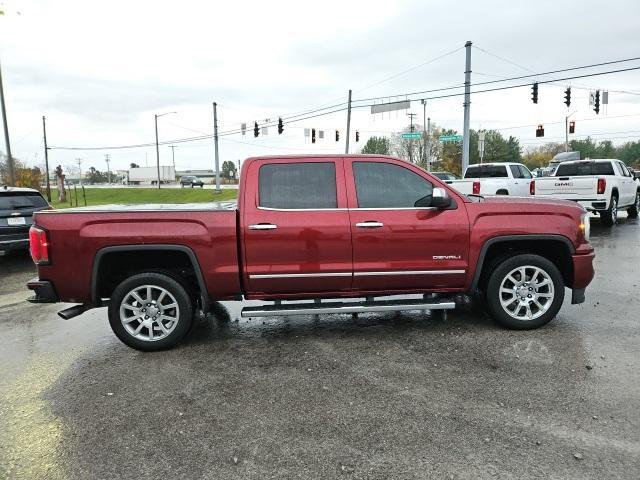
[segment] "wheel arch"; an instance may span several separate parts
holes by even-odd
[[[573,265],[570,257],[576,252],[574,246],[566,236],[553,235],[509,235],[494,237],[487,240],[483,245],[480,252],[470,290],[473,294],[481,286],[489,274],[484,267],[490,267],[494,262],[506,257],[522,253],[538,254],[554,262],[561,272],[566,285],[570,287],[573,283]]]
[[[209,310],[210,302],[208,292],[198,260],[192,249],[184,245],[164,244],[151,244],[147,245],[132,245],[110,246],[102,248],[95,255],[92,268],[91,281],[91,300],[93,305],[97,306],[101,306],[102,302],[100,294],[101,268],[104,272],[104,260],[112,254],[127,254],[134,253],[137,255],[145,253],[163,251],[176,253],[185,257],[192,269],[199,292],[199,297],[202,307],[205,312]],[[153,270],[162,269],[164,265],[160,261]]]

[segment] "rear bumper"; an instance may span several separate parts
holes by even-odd
[[[28,250],[29,246],[29,242],[28,233],[24,234],[14,235],[4,235],[0,236],[0,255],[2,255],[6,252],[17,250]]]
[[[585,289],[589,284],[593,278],[595,273],[593,263],[595,254],[592,249],[591,251],[583,254],[572,255],[574,277],[572,287],[573,291],[572,296],[572,303],[581,303],[585,301],[585,297],[584,293]]]
[[[27,299],[30,303],[56,303],[60,301],[52,282],[45,280],[40,280],[36,278],[31,280],[27,283],[27,288],[33,291],[35,295]]]

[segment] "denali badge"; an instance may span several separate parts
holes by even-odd
[[[555,185],[556,187],[565,186],[573,186],[573,183],[571,182],[556,182]]]
[[[434,255],[433,258],[433,260],[460,260],[462,256],[458,255]]]

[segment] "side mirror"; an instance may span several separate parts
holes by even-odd
[[[440,209],[445,209],[451,207],[452,200],[450,196],[446,190],[438,187],[433,188],[431,206]]]
[[[640,179],[640,171],[636,170],[633,174],[635,180],[636,179]]]

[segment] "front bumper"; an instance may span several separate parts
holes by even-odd
[[[585,289],[589,284],[593,278],[595,273],[593,265],[593,261],[595,257],[595,253],[591,247],[591,250],[581,254],[572,255],[574,277],[572,287],[573,291],[572,296],[572,304],[582,303],[585,301],[585,297],[584,293]]]
[[[35,279],[30,280],[27,284],[27,288],[33,291],[36,294],[26,300],[32,303],[58,303],[60,300],[51,281]]]

